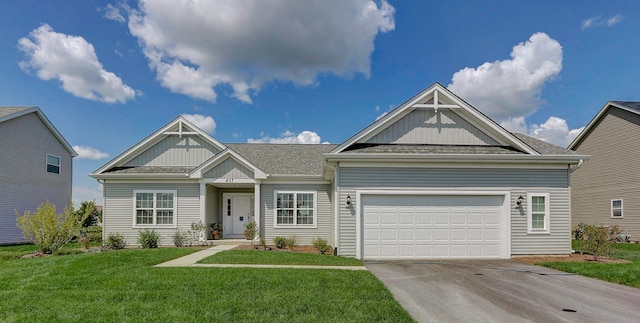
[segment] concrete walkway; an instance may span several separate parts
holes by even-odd
[[[276,268],[311,269],[327,269],[350,270],[367,270],[366,266],[328,266],[306,265],[278,265],[256,264],[198,264],[197,262],[221,251],[228,250],[235,248],[238,245],[219,245],[182,257],[153,266],[156,267],[202,267],[225,268],[267,268],[271,269]]]

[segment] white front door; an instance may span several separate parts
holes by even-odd
[[[249,193],[225,193],[223,196],[224,203],[223,236],[225,238],[243,238],[246,224],[253,221],[253,213],[254,209],[253,204],[253,194]]]

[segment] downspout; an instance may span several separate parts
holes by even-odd
[[[577,165],[576,166],[572,168],[572,167],[569,168],[570,172],[571,173],[572,173],[583,165],[584,161],[584,159],[580,159]]]
[[[334,237],[333,241],[334,253],[338,245],[339,225],[339,207],[338,182],[338,171],[337,167],[332,166],[325,162],[325,167],[329,168],[329,169],[333,170],[334,175],[333,176],[333,181],[334,187],[333,191],[334,211]]]

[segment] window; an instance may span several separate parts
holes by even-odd
[[[528,229],[528,233],[549,233],[550,229],[549,194],[547,193],[533,193],[528,195],[527,219]]]
[[[46,154],[46,169],[47,173],[60,174],[60,157],[54,155]]]
[[[622,218],[623,216],[623,200],[621,199],[614,199],[616,200],[611,200],[611,217],[614,218]]]
[[[176,227],[176,207],[175,196],[177,195],[176,191],[134,191],[135,206],[134,207],[134,226],[167,226]]]
[[[317,227],[316,220],[316,192],[279,192],[275,191],[275,216],[274,227]]]

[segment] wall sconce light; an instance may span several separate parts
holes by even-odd
[[[523,196],[520,195],[517,199],[516,202],[516,208],[522,207],[521,206],[521,205],[524,199]]]
[[[350,195],[348,195],[346,199],[346,202],[347,206],[351,206],[351,202],[352,203]]]

